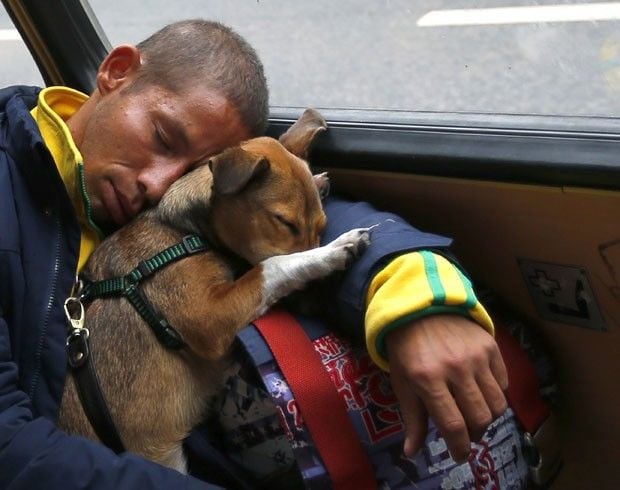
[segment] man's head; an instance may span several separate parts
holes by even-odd
[[[214,245],[244,259],[251,264],[257,264],[269,257],[303,251],[319,246],[321,234],[326,224],[326,217],[320,200],[328,188],[329,182],[325,174],[313,176],[305,159],[314,140],[326,127],[326,122],[318,112],[308,108],[298,120],[277,140],[265,136],[250,139],[211,158],[208,167],[203,166],[177,180],[164,195],[154,213],[160,220],[185,232],[202,234]]]
[[[169,25],[136,46],[123,45],[113,49],[100,66],[97,76],[97,87],[89,101],[67,122],[84,159],[86,184],[95,219],[99,224],[122,225],[145,207],[157,203],[172,182],[193,168],[206,162],[209,157],[241,141],[262,133],[266,127],[268,112],[267,88],[262,66],[255,52],[240,36],[221,24],[200,20],[191,20]]]

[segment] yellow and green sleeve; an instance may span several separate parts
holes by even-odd
[[[490,333],[494,333],[493,322],[473,291],[471,282],[454,264],[441,255],[428,251],[417,251],[402,255],[393,260],[374,277],[368,291],[366,301],[367,306],[365,320],[366,342],[369,353],[374,362],[384,370],[388,370],[385,342],[386,335],[392,330],[422,317],[434,314],[456,314],[468,317],[478,323]]]

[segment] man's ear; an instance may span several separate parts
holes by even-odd
[[[132,45],[120,45],[112,50],[103,61],[100,66],[97,75],[97,87],[100,93],[103,95],[114,90],[133,79],[141,65],[141,56],[137,47]]]
[[[305,110],[301,116],[279,139],[280,143],[289,151],[302,159],[307,160],[308,154],[312,143],[318,134],[326,129],[327,125],[324,119],[316,110],[310,108]]]
[[[242,190],[250,181],[259,177],[267,173],[270,168],[270,161],[265,157],[248,152],[239,147],[233,147],[211,158],[208,165],[213,175],[213,187],[216,192],[220,194],[234,194]]]

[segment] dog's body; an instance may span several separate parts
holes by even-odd
[[[320,202],[319,187],[327,183],[324,177],[312,177],[306,163],[271,138],[256,138],[213,158],[210,165],[198,168],[173,185],[157,207],[143,213],[128,225],[105,240],[89,260],[86,271],[91,281],[124,276],[141,261],[182,240],[184,235],[195,233],[205,237],[212,248],[207,251],[189,256],[164,268],[143,283],[143,291],[155,307],[181,335],[187,347],[180,351],[171,351],[162,346],[136,311],[124,298],[97,299],[87,309],[86,318],[93,358],[111,415],[127,449],[180,471],[187,470],[181,442],[204,415],[210,398],[220,386],[222,369],[236,333],[285,295],[304,286],[307,282],[345,268],[351,258],[361,252],[368,239],[367,230],[353,230],[324,247],[316,248],[326,221]],[[68,432],[97,438],[81,407],[73,379],[69,376],[62,402],[59,424]],[[303,158],[314,135],[325,126],[318,113],[308,111],[281,139],[284,146]],[[252,266],[238,278],[230,252]]]

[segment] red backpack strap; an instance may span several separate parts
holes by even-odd
[[[321,360],[312,343],[301,326],[294,317],[282,310],[276,309],[269,312],[254,323],[268,345],[294,395],[305,424],[308,429],[336,490],[355,490],[376,489],[376,479],[372,465],[347,414],[347,409],[345,403],[336,390]]]
[[[534,434],[550,415],[550,410],[548,406],[540,396],[538,377],[531,361],[516,339],[509,333],[507,327],[495,320],[495,338],[506,365],[509,381],[507,396],[510,405],[513,410],[518,421],[527,432]]]

